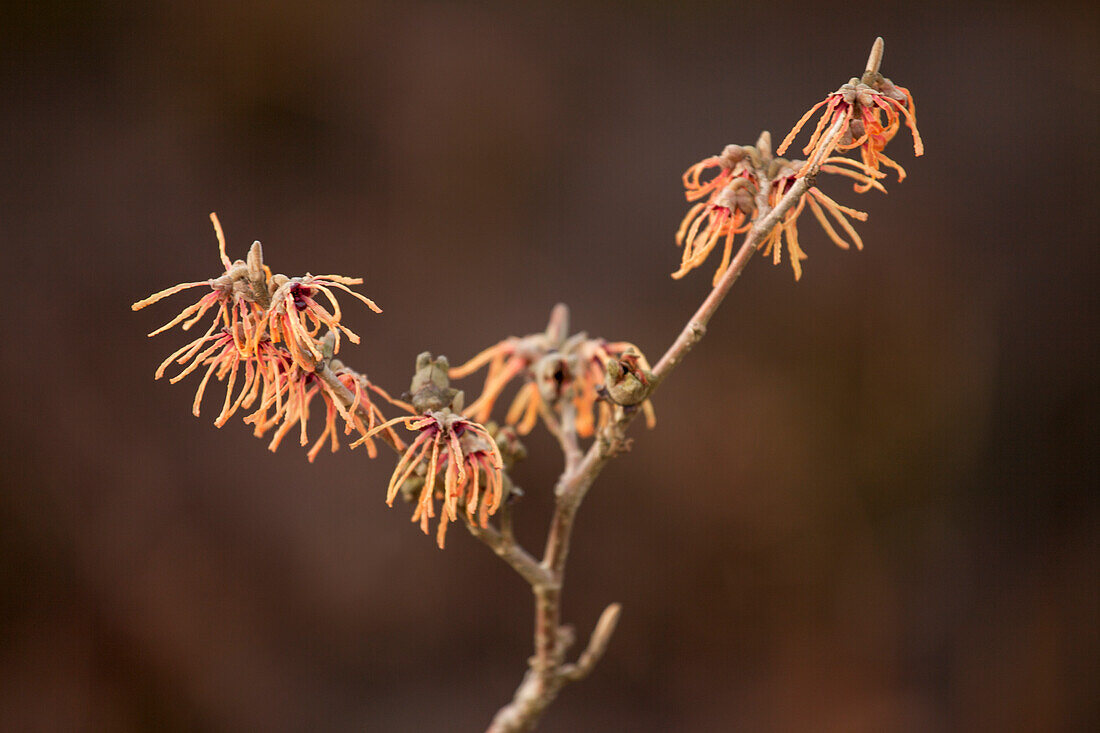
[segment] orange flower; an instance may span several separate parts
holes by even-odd
[[[802,275],[801,261],[808,256],[801,249],[798,237],[797,220],[807,205],[819,223],[833,242],[843,249],[850,249],[849,241],[839,235],[825,215],[826,211],[831,215],[859,250],[864,244],[847,217],[863,221],[867,220],[867,214],[841,205],[826,195],[815,186],[811,186],[795,205],[786,212],[782,221],[773,228],[760,247],[762,256],[772,255],[774,265],[781,260],[782,242],[786,241],[789,258],[797,281]],[[802,161],[784,161],[779,173],[773,181],[769,194],[769,203],[774,207],[795,182]],[[882,187],[868,176],[858,177],[857,172],[840,169],[835,171],[855,178],[859,183]],[[831,166],[822,166],[821,171],[827,171]]]
[[[632,344],[588,338],[583,332],[563,340],[561,329],[548,328],[547,332],[506,339],[480,353],[467,362],[448,371],[451,378],[461,378],[489,365],[481,395],[463,413],[480,422],[488,420],[497,399],[510,382],[522,376],[525,380],[507,410],[504,423],[515,426],[519,435],[526,435],[532,430],[543,410],[556,407],[562,398],[571,399],[576,411],[575,429],[580,437],[591,437],[597,427],[605,426],[611,417],[610,404],[599,399],[608,360],[618,358],[630,350],[641,354]],[[647,400],[643,406],[649,427],[656,422],[652,406]],[[649,368],[641,356],[644,367]]]
[[[353,446],[398,423],[403,423],[408,430],[419,433],[400,458],[388,485],[386,503],[390,506],[403,484],[419,472],[424,480],[412,518],[427,535],[430,518],[435,517],[435,499],[442,499],[437,541],[440,548],[444,546],[447,522],[457,521],[458,502],[463,500],[468,518],[473,521],[476,513],[479,525],[486,528],[488,517],[497,511],[503,498],[503,460],[495,441],[485,427],[448,409],[399,417],[376,426],[358,441]],[[437,478],[443,472],[443,484],[440,489]],[[485,485],[484,495],[480,490],[483,476]]]
[[[677,279],[703,264],[721,235],[726,237],[725,252],[712,281],[716,285],[729,266],[735,235],[750,229],[757,219],[757,195],[761,179],[768,182],[767,203],[770,208],[776,207],[805,169],[806,160],[791,161],[771,155],[770,134],[764,132],[754,146],[727,146],[723,154],[697,163],[683,175],[688,201],[709,193],[708,202],[695,204],[688,212],[677,235],[677,244],[684,244],[680,269],[671,275]],[[827,234],[839,246],[847,250],[853,242],[857,249],[862,249],[862,241],[848,219],[866,220],[866,213],[840,205],[815,186],[810,186],[800,200],[784,214],[783,218],[759,245],[764,255],[771,255],[776,265],[780,260],[784,242],[797,280],[801,277],[801,261],[807,256],[801,249],[797,225],[798,217],[808,207]],[[879,179],[885,175],[866,162],[837,156],[823,158],[819,168],[820,173],[839,175],[854,180],[856,190],[862,192],[872,188],[886,192]],[[719,169],[712,181],[722,181],[721,187],[702,180],[702,172],[714,166]],[[846,235],[841,237],[829,216]]]
[[[487,421],[498,397],[511,381],[523,373],[554,348],[551,338],[546,332],[521,338],[510,337],[484,350],[465,363],[449,370],[448,375],[451,379],[457,379],[470,375],[488,363],[489,367],[480,396],[464,410],[464,414],[480,422]],[[533,415],[523,421],[526,426],[530,422],[527,432],[532,428],[537,417],[537,404]]]
[[[225,238],[217,217],[211,213],[225,272],[217,278],[172,286],[132,305],[136,311],[180,291],[205,285],[212,290],[149,336],[154,336],[180,323],[186,331],[216,307],[216,316],[206,333],[173,353],[159,366],[155,377],[160,378],[173,360],[186,367],[170,380],[173,384],[202,366],[207,368],[196,394],[193,411],[198,416],[202,396],[211,377],[227,382],[226,400],[215,424],[220,428],[240,407],[249,408],[259,398],[259,407],[245,418],[258,437],[275,428],[269,448],[274,451],[292,428],[299,426],[302,445],[306,445],[310,402],[319,394],[325,403],[325,430],[307,453],[311,462],[328,439],[334,452],[338,448],[336,415],[343,417],[345,435],[355,430],[362,436],[386,419],[370,399],[372,392],[399,406],[407,407],[362,377],[331,361],[338,380],[352,393],[352,404],[347,408],[331,386],[312,374],[318,362],[338,352],[342,332],[357,344],[360,338],[341,323],[342,312],[331,289],[342,289],[354,295],[376,312],[381,312],[374,302],[348,288],[362,280],[333,275],[292,278],[273,274],[263,263],[259,241],[253,244],[246,261],[230,262],[225,252]],[[372,457],[377,453],[372,439],[364,441]],[[327,309],[315,300],[322,293],[332,309]],[[243,380],[239,393],[234,392],[239,375]],[[400,447],[400,442],[391,429],[388,436]]]
[[[877,72],[869,72],[861,79],[853,78],[804,114],[778,148],[777,154],[782,155],[814,113],[825,107],[809,141],[802,151],[809,157],[799,174],[804,174],[812,161],[825,159],[835,150],[848,150],[859,148],[864,167],[878,174],[880,163],[896,170],[900,182],[906,175],[902,167],[883,153],[885,146],[898,132],[903,117],[912,134],[915,156],[923,155],[923,145],[915,120],[915,103],[908,89],[894,84]],[[843,126],[840,135],[832,138],[832,143],[825,146],[825,131],[838,123]]]
[[[226,255],[224,234],[216,215],[212,213],[210,217],[214,226],[218,241],[220,258],[225,270],[221,276],[207,280],[179,284],[160,291],[131,305],[132,310],[136,311],[181,291],[206,285],[212,290],[182,311],[175,318],[147,335],[152,337],[181,323],[183,331],[189,330],[213,307],[218,306],[217,317],[206,334],[211,336],[220,323],[234,336],[241,351],[247,351],[253,317],[260,311],[250,285],[250,269],[248,264],[241,260],[231,263]],[[236,328],[239,323],[243,330]]]
[[[725,236],[723,261],[714,279],[715,284],[730,260],[734,236],[751,228],[751,214],[755,207],[753,200],[753,180],[744,161],[749,149],[738,145],[727,145],[721,154],[707,158],[688,168],[682,176],[686,199],[691,202],[706,197],[708,201],[694,204],[683,219],[676,235],[677,246],[683,246],[681,268],[672,277],[679,279],[706,259],[721,237]],[[711,168],[717,169],[713,177],[705,180],[701,177]]]
[[[196,392],[193,408],[193,415],[200,416],[201,401],[211,376],[216,376],[219,381],[228,380],[223,408],[215,421],[215,426],[220,427],[243,405],[247,407],[255,397],[256,390],[262,380],[260,373],[254,366],[253,359],[243,356],[233,335],[224,326],[221,333],[215,335],[208,333],[176,351],[161,363],[155,374],[156,379],[162,378],[169,364],[175,360],[180,364],[189,364],[175,376],[168,379],[173,385],[201,366],[207,366],[206,372]],[[233,400],[233,391],[242,363],[244,367],[244,380],[237,398]]]
[[[738,145],[727,145],[721,154],[707,158],[695,164],[687,169],[682,176],[687,201],[694,201],[711,195],[731,182],[735,175],[744,170],[744,166],[740,164],[746,154],[745,148]],[[703,173],[711,168],[718,168],[717,172],[712,179],[702,180]]]
[[[362,278],[350,278],[338,275],[313,276],[308,274],[303,277],[288,278],[279,274],[271,278],[271,303],[260,321],[253,336],[254,342],[265,335],[274,343],[284,343],[292,355],[296,364],[311,372],[314,364],[322,359],[322,352],[316,343],[322,324],[335,335],[334,352],[338,354],[341,330],[354,343],[359,344],[359,337],[341,323],[342,312],[331,288],[344,290],[363,302],[374,312],[381,313],[381,309],[371,300],[352,290],[348,286],[362,283]],[[315,300],[318,293],[323,294],[331,306],[331,312]]]
[[[676,235],[677,246],[683,246],[681,267],[671,276],[678,280],[703,262],[724,235],[725,240],[722,260],[712,282],[716,284],[730,262],[735,235],[747,231],[752,225],[751,214],[756,209],[753,199],[754,181],[747,171],[742,170],[725,186],[713,193],[708,201],[693,205],[684,218]],[[686,193],[690,201],[694,192],[690,189]],[[715,180],[724,177],[725,170]]]
[[[365,436],[386,418],[370,398],[371,391],[393,403],[407,407],[404,403],[394,400],[383,390],[362,376],[343,369],[336,371],[338,380],[353,393],[352,403],[345,407],[339,395],[335,394],[332,387],[315,374],[298,367],[289,353],[279,348],[277,357],[271,360],[265,373],[268,375],[260,407],[243,421],[254,425],[254,436],[260,437],[277,426],[268,448],[274,453],[288,433],[297,425],[299,429],[299,442],[303,447],[309,443],[307,428],[312,400],[319,394],[325,407],[324,429],[306,455],[312,463],[328,439],[331,452],[337,452],[339,445],[336,415],[340,416],[344,422],[343,434],[348,435],[354,430],[361,436],[354,445],[365,442],[369,457],[375,458],[378,453],[373,438]],[[395,446],[402,448],[402,442],[392,430],[386,430]],[[359,410],[366,412],[368,416],[365,420]]]

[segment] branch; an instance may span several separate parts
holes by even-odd
[[[576,408],[570,399],[562,398],[562,417],[559,422],[551,407],[544,401],[540,400],[539,405],[540,415],[547,429],[558,441],[565,459],[565,467],[563,471],[563,476],[574,470],[577,463],[581,460],[582,454],[575,427]]]
[[[604,654],[616,627],[621,613],[621,604],[613,603],[606,608],[598,621],[587,648],[581,655],[575,664],[564,665],[560,671],[561,676],[571,682],[581,680],[589,674]]]
[[[567,639],[560,624],[561,587],[576,514],[587,492],[610,459],[626,448],[626,431],[640,410],[617,407],[614,421],[602,430],[579,462],[568,462],[555,490],[556,503],[541,565],[556,580],[556,586],[534,587],[536,597],[535,653],[529,669],[511,702],[498,712],[487,733],[506,733],[531,730],[565,683],[582,678],[590,672],[604,652],[622,611],[618,604],[611,604],[601,617],[588,648],[576,664],[562,665]],[[767,200],[771,184],[764,171],[758,171],[757,218],[727,270],[653,369],[654,392],[705,334],[709,322],[761,244],[787,213],[810,188],[820,167],[820,160],[812,160],[804,177],[800,177],[773,208]],[[844,121],[841,117],[826,131],[819,149],[829,149],[842,130]],[[763,133],[757,146],[770,145],[770,135]],[[565,449],[560,427],[556,434]]]
[[[555,588],[559,586],[548,570],[539,564],[539,562],[507,535],[490,526],[483,528],[463,513],[467,528],[470,534],[485,544],[506,562],[534,588]]]

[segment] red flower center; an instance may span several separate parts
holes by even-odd
[[[296,283],[289,289],[296,309],[303,310],[307,307],[306,299],[312,297],[314,289],[306,285]]]

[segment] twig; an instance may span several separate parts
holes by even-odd
[[[564,665],[561,670],[561,675],[569,681],[579,681],[588,675],[602,657],[608,645],[616,627],[621,613],[621,604],[613,603],[606,608],[602,614],[590,639],[589,645],[575,664]]]
[[[467,528],[472,535],[484,543],[511,566],[533,587],[552,587],[557,584],[550,573],[532,556],[510,538],[510,534],[505,534],[491,526],[483,527],[463,513]]]

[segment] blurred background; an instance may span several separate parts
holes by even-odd
[[[637,343],[656,359],[709,288],[710,268],[676,283],[673,234],[685,210],[679,175],[691,163],[770,129],[778,140],[810,105],[860,71],[875,34],[886,37],[885,74],[914,91],[927,155],[914,161],[907,130],[890,147],[911,178],[882,194],[855,195],[843,181],[823,184],[840,202],[870,211],[863,252],[842,252],[808,219],[803,281],[761,259],[751,264],[698,348],[657,396],[657,429],[635,428],[634,452],[610,465],[579,515],[563,611],[585,640],[605,604],[620,600],[625,614],[607,655],[590,680],[566,689],[542,725],[546,731],[1080,731],[1098,729],[1100,514],[1097,497],[1097,304],[1098,26],[1095,4],[926,3],[916,6],[682,2],[452,3],[9,2],[0,19],[0,244],[11,284],[0,323],[3,411],[0,481],[0,725],[7,730],[479,731],[518,685],[532,641],[528,587],[484,548],[456,529],[443,553],[382,498],[393,462],[344,449],[311,465],[291,440],[274,456],[239,420],[214,430],[216,389],[200,420],[189,415],[195,380],[172,387],[151,374],[183,334],[144,337],[190,301],[183,297],[135,314],[128,305],[156,289],[220,273],[208,212],[219,211],[234,258],[259,238],[275,271],[360,274],[382,317],[346,299],[348,324],[365,338],[345,359],[396,393],[406,388],[415,355],[425,348],[461,361],[502,337],[539,331],[555,301],[570,303],[576,330]],[[528,491],[515,520],[522,541],[541,548],[560,457],[552,440],[537,433],[515,478]]]

